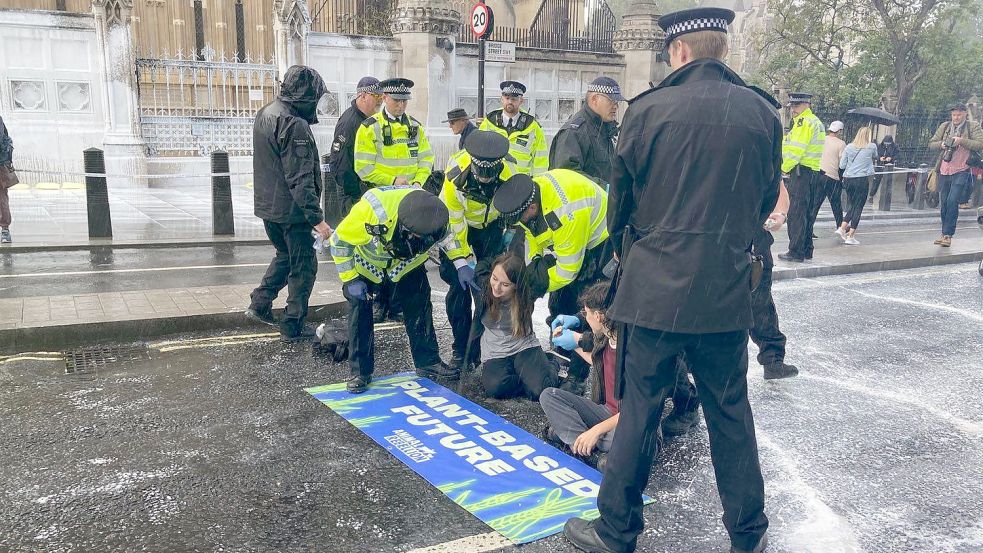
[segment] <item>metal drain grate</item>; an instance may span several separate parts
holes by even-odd
[[[130,361],[137,361],[149,359],[149,349],[145,346],[114,346],[106,347],[82,348],[63,352],[65,357],[66,367],[66,374],[84,373],[91,372],[112,364]]]

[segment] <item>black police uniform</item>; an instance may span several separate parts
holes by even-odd
[[[763,269],[761,279],[757,287],[752,293],[753,326],[750,331],[750,338],[759,348],[757,359],[758,363],[767,368],[783,364],[786,351],[786,336],[780,331],[778,316],[772,295],[773,271],[774,264],[771,247],[775,241],[771,233],[761,228],[756,232],[753,242],[753,252],[763,257]]]
[[[365,188],[354,169],[354,154],[355,136],[360,125],[364,120],[372,115],[361,112],[354,99],[350,106],[340,117],[335,127],[329,160],[331,170],[329,174],[333,177],[340,193],[339,197],[343,204],[340,211],[342,216],[347,215],[352,205],[360,199],[361,195],[365,192]],[[356,89],[356,93],[373,93],[379,91],[379,80],[371,77],[366,77],[360,80]]]
[[[632,551],[643,527],[642,496],[657,448],[655,435],[664,400],[677,376],[670,359],[684,352],[698,390],[709,431],[712,460],[724,513],[723,520],[735,549],[752,551],[764,537],[768,522],[764,512],[764,491],[746,382],[748,329],[752,326],[750,248],[755,233],[773,209],[778,197],[782,156],[782,127],[774,107],[719,60],[707,58],[696,60],[676,70],[656,87],[634,99],[625,114],[614,166],[608,213],[609,229],[617,247],[629,223],[639,236],[627,252],[622,250],[623,271],[609,316],[623,325],[619,348],[625,352],[620,421],[598,497],[600,517],[590,525],[610,551]],[[659,23],[667,33],[667,46],[678,35],[701,30],[725,31],[735,13],[721,8],[698,8],[661,16]],[[567,528],[588,523],[571,519]],[[726,129],[727,140],[721,140],[721,129]],[[680,149],[679,144],[697,145]]]
[[[256,115],[253,130],[254,214],[263,220],[266,233],[277,252],[260,284],[251,294],[250,309],[272,321],[271,304],[285,285],[289,290],[280,330],[284,336],[293,337],[301,333],[317,271],[317,264],[313,245],[312,228],[323,221],[320,199],[322,190],[319,158],[310,125],[317,123],[316,103],[327,89],[316,70],[303,66],[291,66],[285,74],[279,98],[261,109]]]
[[[618,127],[616,122],[606,122],[586,105],[561,127],[552,141],[549,156],[549,169],[565,168],[578,171],[605,183],[609,182]],[[616,101],[624,101],[619,86],[612,78],[600,77],[588,85],[588,92],[596,92],[606,94]]]
[[[505,137],[490,131],[480,131],[470,135],[464,148],[473,161],[463,170],[459,167],[451,167],[445,177],[469,200],[487,205],[490,213],[492,199],[501,182],[499,176],[510,145]],[[465,290],[458,283],[458,272],[452,260],[442,250],[439,274],[449,287],[445,300],[446,311],[453,335],[453,355],[451,367],[460,367],[467,351],[469,333],[472,323],[472,298],[477,305],[481,299],[471,291]],[[504,229],[500,220],[496,219],[482,228],[468,227],[467,240],[475,257],[477,271],[490,271],[490,266],[495,257],[505,250],[503,239]],[[483,169],[496,173],[495,179],[488,183],[480,183],[474,175],[474,159],[486,163],[495,163],[494,167]],[[472,352],[475,357],[478,353],[476,348]]]

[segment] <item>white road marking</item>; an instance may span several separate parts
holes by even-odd
[[[462,552],[475,553],[481,553],[491,551],[514,545],[509,540],[497,532],[490,532],[485,534],[480,534],[427,547],[414,549],[405,553],[458,553]]]
[[[85,271],[55,272],[41,273],[32,273],[0,275],[0,278],[35,277],[66,276],[92,275],[97,274],[124,273],[131,273],[164,271],[199,270],[207,269],[232,268],[268,267],[270,262],[256,263],[223,265],[189,266],[150,268],[120,269]],[[318,261],[318,264],[333,264],[333,261],[324,260],[326,261]]]

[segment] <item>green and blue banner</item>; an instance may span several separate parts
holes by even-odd
[[[462,507],[516,544],[526,543],[560,532],[566,520],[572,517],[592,519],[598,516],[596,501],[601,476],[596,470],[544,443],[538,438],[478,405],[431,381],[411,373],[401,373],[374,381],[365,394],[349,395],[344,382],[305,390],[354,425]]]

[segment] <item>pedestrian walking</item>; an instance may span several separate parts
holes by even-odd
[[[874,166],[882,168],[888,164],[897,166],[899,162],[898,157],[900,150],[892,135],[886,135],[877,147],[877,162]],[[868,203],[872,203],[874,198],[878,191],[884,174],[875,174],[870,189]]]
[[[343,202],[340,212],[343,217],[359,199],[367,188],[357,174],[354,165],[354,151],[357,132],[362,122],[376,114],[381,107],[383,98],[378,79],[367,75],[358,81],[356,95],[348,109],[341,115],[335,127],[329,160],[330,174],[339,190],[338,198]]]
[[[305,324],[309,300],[316,277],[317,268],[312,231],[324,239],[330,236],[331,229],[324,220],[320,202],[322,187],[319,156],[310,126],[317,123],[316,104],[327,90],[319,74],[312,68],[296,65],[289,68],[284,77],[278,98],[257,112],[253,132],[254,213],[263,220],[266,233],[277,252],[260,284],[252,293],[246,316],[270,325],[277,325],[272,312],[272,303],[284,286],[288,289],[286,307],[279,326],[282,341],[291,341],[313,338],[314,330]]]
[[[836,232],[844,241],[848,245],[860,245],[859,241],[855,236],[861,217],[867,197],[868,185],[870,178],[875,172],[875,162],[878,157],[878,149],[876,144],[871,141],[871,131],[869,127],[859,129],[854,139],[846,148],[841,156],[839,167],[844,170],[843,175],[849,201],[849,210],[843,222]]]
[[[748,330],[753,326],[751,242],[757,230],[771,214],[778,198],[782,159],[782,126],[769,95],[750,87],[722,61],[727,55],[727,28],[734,18],[734,11],[720,8],[697,8],[662,15],[658,21],[665,33],[665,50],[673,72],[657,86],[634,99],[623,118],[611,186],[608,226],[622,262],[622,273],[608,317],[620,324],[618,346],[622,352],[624,372],[620,419],[598,496],[599,518],[593,521],[575,518],[568,521],[563,532],[581,550],[600,552],[632,552],[644,525],[642,496],[657,449],[657,421],[677,374],[668,361],[683,353],[695,380],[708,429],[712,462],[733,552],[764,551],[768,521],[764,513],[764,489],[746,383]],[[822,142],[817,143],[815,159],[817,174]],[[727,147],[721,148],[721,136],[727,136]]]
[[[447,168],[440,198],[448,208],[451,231],[460,247],[441,252],[439,274],[449,286],[445,299],[445,306],[453,337],[451,367],[459,370],[464,366],[472,320],[472,301],[475,291],[460,281],[460,268],[466,266],[473,271],[480,270],[487,273],[489,263],[505,249],[504,229],[497,210],[492,206],[492,199],[502,183],[514,174],[514,167],[505,160],[509,150],[509,140],[492,131],[476,131],[470,134],[463,150],[453,156]]]
[[[559,385],[558,366],[554,359],[550,359],[544,351],[533,329],[532,315],[536,299],[523,275],[525,264],[521,255],[507,251],[494,259],[491,269],[483,279],[472,339],[480,343],[481,383],[488,396],[499,399],[506,399],[519,396],[537,400],[545,389]]]
[[[448,209],[436,196],[416,186],[388,186],[368,190],[339,224],[330,238],[330,249],[348,304],[350,378],[346,381],[348,391],[354,394],[363,393],[371,382],[374,371],[374,325],[372,313],[372,296],[385,286],[393,290],[393,299],[403,306],[411,355],[418,376],[434,379],[456,379],[460,372],[450,368],[441,360],[432,317],[431,289],[424,264],[429,259],[428,250],[438,242],[444,247],[461,247],[444,240],[448,233]],[[465,286],[475,286],[473,271],[467,271],[466,266],[461,268],[461,280]]]
[[[846,146],[845,142],[839,137],[844,127],[843,123],[837,120],[831,123],[827,132],[822,154],[820,166],[820,178],[822,185],[822,195],[816,205],[816,213],[811,216],[816,219],[822,204],[822,197],[827,199],[834,217],[835,229],[839,228],[843,220],[842,195],[842,186],[839,167],[839,163],[841,155]]]
[[[970,160],[978,161],[983,150],[983,131],[979,122],[967,120],[967,106],[961,102],[950,106],[950,121],[941,124],[929,143],[929,149],[942,150],[938,162],[938,187],[941,210],[942,235],[933,243],[945,247],[951,246],[959,214],[959,203],[964,200],[967,188],[972,187],[973,179],[970,169]]]
[[[531,286],[537,298],[549,292],[548,306],[550,315],[546,323],[552,323],[559,314],[578,312],[578,297],[589,286],[603,278],[603,268],[611,257],[606,222],[608,197],[603,188],[589,178],[575,171],[557,168],[535,177],[521,174],[514,175],[496,192],[493,203],[506,225],[516,225],[517,235],[508,248],[522,252],[528,268],[523,278],[532,280]],[[560,352],[571,359],[569,378],[571,383],[582,383],[586,378],[590,365],[568,352]]]
[[[12,238],[9,227],[12,222],[8,189],[16,184],[17,180],[12,163],[13,142],[1,117],[0,118],[0,243],[12,243]]]
[[[477,130],[477,126],[471,121],[471,118],[465,110],[461,108],[455,108],[447,113],[447,119],[441,122],[447,123],[453,135],[460,136],[458,150],[464,150],[466,140],[473,130]]]
[[[787,252],[777,256],[783,260],[793,262],[802,262],[807,259],[812,259],[814,250],[813,238],[815,220],[818,212],[816,205],[821,203],[823,196],[823,189],[819,179],[820,164],[825,140],[825,130],[822,123],[811,111],[811,103],[812,95],[807,93],[792,93],[789,97],[789,109],[792,116],[792,125],[783,142],[783,161],[781,169],[790,195],[790,204],[788,218],[789,247]]]
[[[604,183],[609,183],[618,126],[616,120],[620,103],[625,101],[618,83],[609,77],[597,77],[588,86],[583,109],[571,117],[556,134],[550,147],[549,160],[550,170],[559,168],[575,170]]]
[[[521,110],[524,100],[524,95],[527,89],[525,85],[517,81],[508,80],[500,83],[502,108],[489,113],[480,126],[480,130],[494,131],[509,139],[510,145],[510,153],[515,160],[517,173],[529,175],[537,175],[547,171],[549,162],[547,145],[541,125],[532,114]]]

